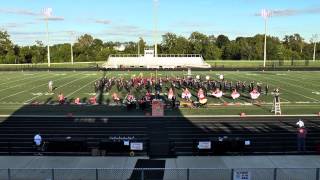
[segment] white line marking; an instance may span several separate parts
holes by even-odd
[[[85,85],[75,91],[74,91],[71,93],[65,96],[68,97],[81,90],[87,86],[91,84],[100,78],[96,78],[98,79],[94,79],[94,80],[89,82]]]
[[[289,92],[302,96],[306,98],[311,99],[315,101],[320,102],[320,101],[314,98],[306,96],[302,94],[298,93],[297,92],[282,88],[280,89],[282,89]],[[273,79],[271,80],[276,81],[282,83],[283,83],[293,86],[299,87],[300,86],[293,85],[289,83],[286,83],[282,81],[278,81],[278,80]],[[301,88],[309,90],[309,89],[301,87],[299,88]],[[263,77],[261,78],[265,78],[269,79],[271,78]]]
[[[296,71],[293,72],[296,74],[300,74],[300,76],[298,77],[295,78],[302,80],[303,81],[305,81],[307,78],[309,82],[313,81],[314,82],[315,86],[320,86],[320,85],[316,85],[318,83],[317,80],[311,79],[310,80],[310,76],[302,73],[300,73]],[[300,78],[301,75],[302,76],[306,77],[304,78]],[[315,73],[317,72],[313,72],[311,73]],[[318,75],[317,75],[315,76],[320,76]]]
[[[60,88],[65,87],[65,86],[74,82],[78,80],[86,78],[88,76],[85,76],[79,79],[76,79],[57,88],[56,89],[56,90]],[[33,100],[43,95],[44,94],[40,94],[24,102],[24,104],[28,103]],[[70,76],[68,76],[61,79],[56,80],[58,81],[64,79],[70,78],[75,76],[75,75],[79,75],[77,74]]]
[[[20,79],[13,81],[2,83],[0,85],[5,85],[6,84],[13,83],[17,82],[22,81],[33,79],[43,77],[41,76],[45,76],[48,74],[40,74],[40,76],[27,77],[27,78]]]
[[[286,84],[290,85],[291,86],[295,86],[296,87],[305,89],[309,91],[309,90],[316,91],[318,91],[310,88],[306,88],[302,86],[295,85],[295,84],[283,82]],[[292,80],[294,79],[280,77],[276,77],[282,79]],[[298,81],[299,83],[302,81]],[[310,85],[309,82],[308,84]]]
[[[45,83],[43,84],[42,84],[36,87],[29,89],[27,89],[23,91],[18,92],[14,94],[12,94],[8,96],[1,98],[0,101],[7,98],[14,96],[18,94],[32,90],[40,87],[48,84],[49,83]],[[63,77],[65,78],[61,78],[64,79],[69,77]],[[74,76],[73,74],[71,77]],[[79,74],[74,74],[77,75]],[[57,79],[60,80],[62,79]]]
[[[46,77],[43,77],[39,79],[37,79],[33,81],[28,81],[25,83],[20,84],[13,86],[9,86],[8,88],[2,89],[1,88],[0,92],[13,88],[21,86],[28,84],[30,84],[32,82],[41,80],[49,78],[47,77],[49,76],[44,76]]]
[[[316,91],[311,93],[314,93],[312,94],[320,95],[320,92]]]

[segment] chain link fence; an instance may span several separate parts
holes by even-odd
[[[88,169],[78,169],[74,168],[70,169],[57,168],[55,169],[0,169],[0,179],[3,180],[156,180],[160,179],[167,180],[199,180],[197,179],[206,180],[320,180],[319,176],[320,168],[250,168],[228,169],[206,168],[175,168],[171,169],[155,168],[141,168],[137,169],[131,168],[126,169],[120,168],[110,168]]]

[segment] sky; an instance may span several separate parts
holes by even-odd
[[[143,38],[150,44],[152,43],[154,26],[154,1],[156,1],[157,7],[157,40],[161,42],[161,35],[167,32],[170,32],[187,37],[194,31],[198,31],[210,35],[215,35],[224,34],[228,36],[232,39],[239,36],[253,36],[256,34],[264,34],[264,20],[260,15],[261,9],[266,9],[270,11],[272,15],[268,20],[268,34],[282,38],[286,34],[300,33],[308,42],[313,34],[320,34],[320,0],[1,0],[0,13],[0,30],[6,30],[15,44],[24,45],[33,45],[37,39],[47,44],[46,33],[46,23],[42,12],[44,8],[52,8],[53,12],[48,22],[50,37],[50,44],[74,42],[82,34],[87,33],[104,41],[137,41],[139,37]]]

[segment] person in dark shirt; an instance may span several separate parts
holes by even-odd
[[[268,84],[266,84],[265,89],[265,93],[267,96],[269,88]]]
[[[278,88],[274,90],[273,94],[275,98],[276,103],[277,102],[281,102],[280,101],[279,95],[280,97],[279,89]]]
[[[305,151],[306,149],[305,144],[307,132],[307,130],[303,127],[299,128],[298,127],[297,137],[298,151],[301,152]]]

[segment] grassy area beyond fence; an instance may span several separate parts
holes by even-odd
[[[47,69],[56,70],[95,70],[99,67],[102,67],[103,61],[97,62],[78,62],[71,64],[70,62],[66,63],[51,63],[51,65],[49,68],[47,63],[27,64],[0,64],[0,70],[5,71],[10,71],[33,70],[49,70]],[[251,61],[245,60],[206,60],[206,62],[210,64],[214,69],[251,69],[255,70],[263,68],[263,60],[255,60]],[[268,60],[266,64],[266,69],[276,69],[280,70],[284,68],[295,69],[303,70],[303,68],[310,69],[315,69],[320,68],[320,60],[315,61],[309,60],[296,60],[292,61],[286,60],[282,61],[274,60]]]
[[[225,68],[259,68],[263,67],[263,61],[261,60],[255,60],[251,61],[245,60],[207,60],[206,62],[210,64],[212,67]],[[309,60],[292,60],[294,61],[289,60],[285,60],[281,61],[277,60],[267,60],[266,62],[266,66],[270,68],[277,68],[286,67],[290,68],[295,67],[319,67],[320,69],[320,60],[315,61]]]
[[[0,70],[12,71],[16,70],[20,71],[21,70],[39,70],[48,69],[67,70],[69,69],[74,70],[82,70],[95,69],[98,67],[96,66],[101,67],[104,62],[77,62],[73,64],[68,62],[69,63],[51,63],[50,67],[49,68],[47,63],[27,64],[0,64]]]

